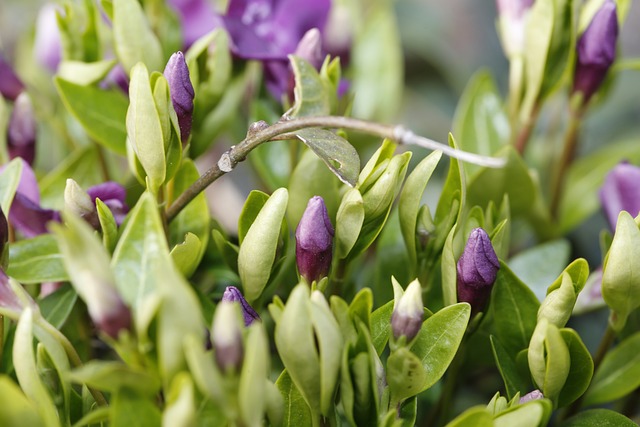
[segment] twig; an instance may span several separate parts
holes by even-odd
[[[401,126],[386,125],[348,117],[336,116],[318,116],[282,120],[270,126],[263,122],[254,123],[250,128],[245,139],[225,152],[216,164],[208,170],[195,182],[180,195],[168,208],[166,212],[168,222],[173,220],[185,206],[207,187],[224,174],[232,171],[236,165],[246,159],[248,153],[262,143],[274,140],[282,139],[285,134],[289,139],[296,130],[313,127],[336,128],[341,128],[373,135],[392,140],[399,144],[420,146],[432,150],[440,150],[447,155],[464,161],[471,162],[482,166],[495,168],[504,166],[506,159],[483,156],[452,148],[436,141],[417,135]]]

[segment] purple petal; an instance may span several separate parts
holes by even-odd
[[[26,237],[34,237],[48,232],[46,225],[49,221],[55,221],[60,222],[60,216],[58,211],[48,209],[44,209],[20,192],[16,194],[10,209],[9,217],[10,223]]]
[[[222,20],[216,13],[210,3],[205,0],[169,0],[169,4],[174,8],[180,17],[184,46],[185,49],[192,45],[196,40],[214,29],[222,26]]]
[[[228,286],[223,294],[222,301],[227,301],[231,302],[238,301],[241,305],[241,309],[244,320],[245,326],[248,326],[257,320],[260,321],[260,316],[246,300],[242,294],[239,289],[233,286]]]
[[[24,85],[15,73],[13,69],[1,53],[0,56],[0,95],[10,100],[14,101],[24,89]]]
[[[599,194],[603,209],[610,225],[611,229],[615,230],[619,213],[624,210],[628,212],[634,217],[640,213],[640,168],[625,162],[619,164],[612,169],[606,177]]]
[[[37,126],[31,101],[27,93],[23,92],[18,97],[15,102],[10,118],[7,135],[7,148],[11,159],[18,157],[22,158],[28,164],[33,164],[35,153],[36,134]]]
[[[37,61],[43,66],[47,68],[52,72],[55,72],[61,60],[62,49],[60,33],[57,22],[57,13],[58,7],[52,3],[48,3],[41,8],[37,18],[35,39],[34,44],[34,53]]]
[[[172,55],[167,64],[164,71],[164,75],[168,82],[172,103],[178,118],[182,143],[186,142],[191,132],[193,111],[194,107],[194,89],[191,82],[189,71],[182,52],[177,52]]]
[[[123,186],[115,182],[110,181],[88,188],[87,193],[95,203],[95,199],[99,199],[111,210],[117,225],[121,225],[129,211],[129,207],[125,202],[126,196],[126,192]]]

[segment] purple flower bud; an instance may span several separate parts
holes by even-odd
[[[13,101],[17,98],[20,93],[24,90],[24,86],[21,80],[19,79],[10,65],[6,60],[2,54],[0,54],[0,93],[3,97]]]
[[[41,8],[38,15],[36,26],[36,30],[33,51],[37,62],[52,72],[56,71],[61,60],[62,54],[62,46],[59,27],[57,21],[57,16],[58,7],[52,3],[48,3]]]
[[[640,168],[623,161],[613,168],[606,177],[603,185],[600,190],[599,194],[602,206],[612,230],[615,230],[619,213],[624,210],[628,212],[634,217],[640,214]]]
[[[519,403],[521,404],[529,402],[535,400],[539,400],[544,398],[543,394],[540,390],[536,389],[526,394],[519,399]]]
[[[194,89],[190,80],[189,71],[182,52],[177,52],[172,55],[167,64],[164,71],[164,75],[168,82],[173,106],[178,118],[182,142],[186,143],[191,131],[194,102]]]
[[[470,304],[472,308],[472,312],[476,313],[483,310],[490,294],[500,266],[498,259],[486,231],[481,228],[476,228],[470,234],[466,245],[462,255],[458,261],[457,266],[457,290],[459,302],[466,302]]]
[[[124,187],[118,183],[111,181],[110,181],[88,188],[87,193],[95,206],[96,199],[99,199],[111,210],[117,225],[121,225],[129,211],[129,208],[125,201],[126,197],[126,191]]]
[[[7,141],[9,156],[11,159],[20,157],[32,166],[35,155],[35,147],[37,126],[34,115],[33,107],[29,96],[26,92],[22,92],[16,99],[10,118],[7,135]]]
[[[240,320],[234,303],[222,301],[217,307],[214,318],[211,337],[215,354],[215,359],[218,366],[224,373],[233,372],[238,372],[242,364],[244,353]]]
[[[296,230],[296,260],[299,273],[303,277],[310,283],[315,280],[318,281],[327,275],[331,266],[334,230],[330,220],[328,214],[324,201],[321,196],[315,196],[310,199]]]
[[[422,290],[419,282],[415,280],[409,284],[406,290],[395,304],[391,319],[391,324],[393,336],[397,341],[402,336],[406,337],[407,341],[411,341],[417,335],[421,328],[424,311],[421,294]]]
[[[112,338],[117,339],[121,330],[131,330],[132,318],[130,309],[126,306],[120,297],[118,295],[118,298],[114,299],[111,305],[110,310],[105,312],[101,317],[92,317],[93,321],[100,330]]]
[[[584,102],[587,102],[600,86],[615,59],[617,38],[619,29],[616,11],[616,3],[612,0],[606,0],[597,12],[589,25],[580,37],[577,46],[577,57],[574,76],[573,93],[581,92],[584,98]]]
[[[498,25],[504,50],[508,57],[522,53],[525,47],[526,21],[526,13],[532,6],[534,0],[497,0],[496,3],[499,16]]]
[[[239,289],[233,286],[228,286],[223,294],[222,301],[232,302],[236,302],[240,303],[242,313],[244,320],[245,326],[249,326],[255,321],[260,321],[260,316],[246,300],[242,294]]]

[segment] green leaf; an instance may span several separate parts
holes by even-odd
[[[240,378],[239,391],[239,400],[240,412],[243,420],[248,426],[261,425],[266,407],[266,398],[265,379],[269,374],[269,345],[267,337],[262,325],[260,322],[256,322],[249,327],[248,336],[246,342],[246,349]]]
[[[238,258],[238,268],[244,292],[244,296],[250,303],[256,300],[262,293],[269,279],[276,257],[278,241],[288,201],[288,193],[285,187],[275,191],[267,201],[258,214],[255,220],[249,229],[240,247]]]
[[[77,299],[77,294],[73,288],[67,284],[38,302],[42,316],[52,325],[59,330],[63,326],[72,310]]]
[[[427,184],[431,176],[442,156],[442,151],[434,151],[420,162],[409,175],[406,180],[402,191],[399,198],[398,207],[401,228],[404,241],[408,251],[411,264],[414,271],[417,267],[416,235],[417,231],[418,215],[423,194]]]
[[[470,306],[466,303],[460,303],[446,307],[435,313],[424,322],[411,348],[412,352],[420,359],[426,374],[426,380],[422,386],[422,390],[428,389],[440,379],[447,369],[457,351],[467,327],[470,315]]]
[[[563,407],[567,406],[583,395],[589,386],[593,375],[594,368],[594,364],[590,354],[577,332],[571,329],[560,329],[563,338],[568,348],[571,361],[570,366],[570,370],[565,384],[558,398],[558,407]]]
[[[520,405],[516,405],[497,415],[494,420],[494,427],[510,427],[514,426],[523,427],[537,427],[546,425],[552,410],[551,402],[547,400],[536,400]]]
[[[492,416],[484,406],[476,406],[478,407],[473,407],[467,410],[445,426],[447,427],[493,427],[494,425]]]
[[[169,393],[166,394],[166,404],[162,416],[162,425],[187,426],[194,425],[196,421],[196,405],[194,393],[193,381],[189,373],[182,372],[172,381]]]
[[[0,174],[0,206],[5,216],[8,216],[12,202],[22,175],[23,161],[21,158],[15,158],[8,163]]]
[[[307,426],[312,425],[312,416],[310,410],[302,396],[286,370],[284,370],[276,382],[278,388],[284,399],[284,408],[285,408],[282,426],[287,427]]]
[[[202,243],[196,235],[192,233],[186,233],[184,242],[176,245],[170,252],[171,258],[182,275],[186,277],[190,277],[196,269],[200,261],[201,254],[204,249]]]
[[[139,368],[132,367],[121,362],[92,360],[68,374],[68,380],[104,391],[112,392],[116,392],[121,388],[125,387],[141,395],[151,397],[157,393],[161,385],[158,378]]]
[[[637,424],[623,415],[615,411],[607,409],[591,409],[577,414],[561,424],[561,427],[637,427]]]
[[[59,65],[57,71],[58,78],[65,80],[70,83],[83,86],[91,85],[100,81],[106,76],[111,69],[116,64],[116,60],[110,59],[112,60],[106,60],[94,62],[85,62],[69,60],[62,61]]]
[[[260,211],[262,209],[269,198],[269,195],[259,190],[252,190],[249,194],[244,204],[238,220],[238,240],[241,245],[251,226],[254,222]]]
[[[26,398],[22,390],[8,377],[3,374],[0,378],[0,395],[3,396],[3,408],[0,412],[0,425],[7,427],[20,427],[24,426],[35,427],[40,427],[45,425],[38,411],[38,405],[31,402]]]
[[[558,328],[544,318],[539,320],[538,324],[532,336],[527,355],[530,371],[535,383],[542,392],[546,398],[556,401],[560,392],[564,387],[569,374],[571,361],[568,347],[563,338]]]
[[[331,111],[330,96],[320,76],[316,70],[310,63],[303,59],[294,55],[290,55],[289,58],[294,74],[295,81],[294,94],[295,101],[290,116],[294,117],[317,116],[328,115]]]
[[[551,94],[564,83],[564,78],[573,72],[568,65],[572,56],[575,51],[575,44],[576,34],[574,30],[575,25],[573,14],[573,0],[552,0],[554,11],[553,30],[543,76],[542,85],[540,89],[539,99],[543,100]]]
[[[335,258],[342,259],[346,258],[357,241],[361,231],[365,216],[364,205],[362,197],[358,189],[349,189],[344,195],[338,209],[336,217],[336,225],[334,243],[335,241]]]
[[[193,380],[200,391],[223,409],[228,405],[226,394],[222,390],[223,381],[220,373],[214,365],[214,358],[211,351],[205,351],[202,340],[194,336],[187,336],[184,341],[184,351],[189,369],[192,374]]]
[[[585,404],[590,405],[605,403],[618,399],[627,395],[640,386],[640,351],[640,332],[638,332],[623,341],[617,346],[608,352],[602,362],[593,379],[592,384],[587,393],[585,399]]]
[[[11,244],[9,248],[9,262],[7,274],[23,284],[33,284],[45,282],[50,282],[65,281],[69,279],[67,272],[63,264],[63,259],[54,236],[50,234],[43,234],[33,238],[19,241]]]
[[[512,399],[518,392],[523,394],[530,390],[530,381],[523,379],[518,370],[515,359],[504,347],[496,336],[491,335],[490,338],[493,352],[497,367],[504,382],[508,398]]]
[[[116,427],[156,427],[161,425],[161,413],[153,401],[149,398],[143,397],[136,392],[127,388],[120,388],[114,395],[111,404],[111,426]]]
[[[112,213],[108,206],[98,198],[95,199],[96,209],[102,233],[103,244],[109,253],[113,252],[117,243],[118,237],[118,226]]]
[[[391,405],[394,406],[399,402],[405,399],[416,395],[423,390],[423,386],[427,381],[428,371],[424,369],[420,358],[413,353],[406,347],[400,347],[389,356],[386,367],[386,378],[391,394]]]
[[[509,121],[503,107],[504,102],[501,98],[491,75],[487,70],[481,70],[474,75],[467,85],[459,102],[455,113],[452,133],[456,136],[456,140],[460,142],[460,148],[467,151],[487,156],[491,156],[508,142],[510,130]],[[480,167],[470,162],[464,165],[471,177]]]
[[[227,240],[222,233],[218,229],[212,230],[212,235],[213,241],[216,246],[217,250],[228,267],[231,268],[237,275],[237,266],[238,252],[239,250],[237,246]]]
[[[528,347],[531,336],[537,324],[537,314],[540,304],[531,290],[515,276],[507,266],[502,261],[492,292],[490,306],[495,319],[495,334],[510,355]]]
[[[90,137],[105,147],[123,156],[126,152],[125,144],[127,133],[125,123],[128,105],[128,99],[116,90],[106,91],[93,86],[83,86],[72,83],[58,77],[53,80],[62,100],[68,110],[80,123]]]
[[[298,139],[305,143],[317,156],[321,158],[330,170],[344,183],[354,187],[358,179],[360,164],[360,159],[356,150],[347,140],[330,131],[317,128],[309,128],[296,131],[295,133]]]
[[[113,0],[113,36],[116,54],[123,66],[124,70],[132,76],[131,68],[141,61],[152,71],[162,71],[162,49],[159,40],[153,32],[139,2],[135,0]]]
[[[371,320],[371,313],[373,306],[373,291],[369,288],[362,288],[355,296],[349,306],[348,312],[350,317],[352,318],[354,322],[358,319],[363,323],[367,330],[370,330]]]
[[[394,301],[392,300],[375,310],[371,315],[371,336],[374,347],[378,355],[381,355],[391,335],[391,318],[394,307]]]

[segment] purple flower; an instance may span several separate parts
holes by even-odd
[[[615,2],[611,0],[606,0],[597,12],[589,25],[580,37],[577,46],[577,57],[574,76],[573,92],[581,92],[584,98],[584,102],[587,102],[600,86],[615,59],[617,38],[619,29]]]
[[[640,213],[640,168],[623,161],[613,168],[606,177],[603,185],[600,190],[599,194],[602,205],[608,221],[612,230],[615,230],[619,213],[624,210],[628,212],[634,217]]]
[[[40,9],[37,20],[33,52],[38,63],[52,72],[56,71],[61,60],[62,54],[62,47],[60,33],[57,21],[57,16],[58,7],[52,3],[47,3]]]
[[[9,278],[6,274],[2,268],[0,268],[0,306],[9,309],[18,313],[22,312],[23,304],[18,297],[11,287],[9,282]]]
[[[328,214],[324,201],[321,196],[315,196],[310,199],[296,230],[296,260],[299,273],[308,282],[318,281],[327,275],[331,266],[334,230],[330,220]]]
[[[24,86],[22,82],[15,73],[13,69],[1,53],[0,56],[0,95],[10,100],[15,101],[19,94],[24,90]]]
[[[100,87],[103,89],[107,89],[111,87],[115,87],[119,88],[123,92],[128,95],[129,89],[129,80],[128,76],[123,67],[122,64],[118,63],[112,68],[104,79],[100,83]]]
[[[181,24],[184,48],[186,49],[194,43],[197,39],[211,31],[215,28],[222,26],[220,17],[215,12],[209,1],[205,0],[169,0],[168,3],[178,14]]]
[[[475,228],[470,234],[462,255],[458,261],[457,266],[457,290],[459,302],[466,302],[470,304],[473,314],[483,310],[485,306],[496,278],[497,273],[500,267],[499,261],[486,231],[481,228]]]
[[[126,197],[126,192],[124,188],[121,184],[112,181],[108,181],[88,188],[87,193],[95,206],[96,199],[99,199],[111,210],[117,225],[121,225],[129,211],[129,208],[125,201]]]
[[[182,52],[177,52],[172,55],[167,64],[164,71],[164,75],[168,82],[173,106],[178,118],[182,142],[186,143],[191,131],[194,102],[193,102],[195,93],[190,78],[189,71]]]
[[[260,316],[246,300],[242,294],[239,289],[233,286],[228,286],[225,290],[222,297],[222,301],[233,302],[237,302],[240,304],[242,313],[244,320],[245,326],[249,326],[255,321],[260,321]]]
[[[26,92],[22,92],[16,99],[10,118],[7,133],[7,143],[9,156],[11,159],[19,157],[26,161],[29,165],[33,164],[35,153],[35,147],[37,126],[34,115],[33,107],[29,96]]]
[[[396,302],[391,319],[391,324],[393,336],[397,341],[402,336],[406,337],[407,341],[411,341],[417,335],[420,330],[424,313],[424,309],[421,294],[422,290],[419,282],[415,280],[409,284],[406,290]]]

